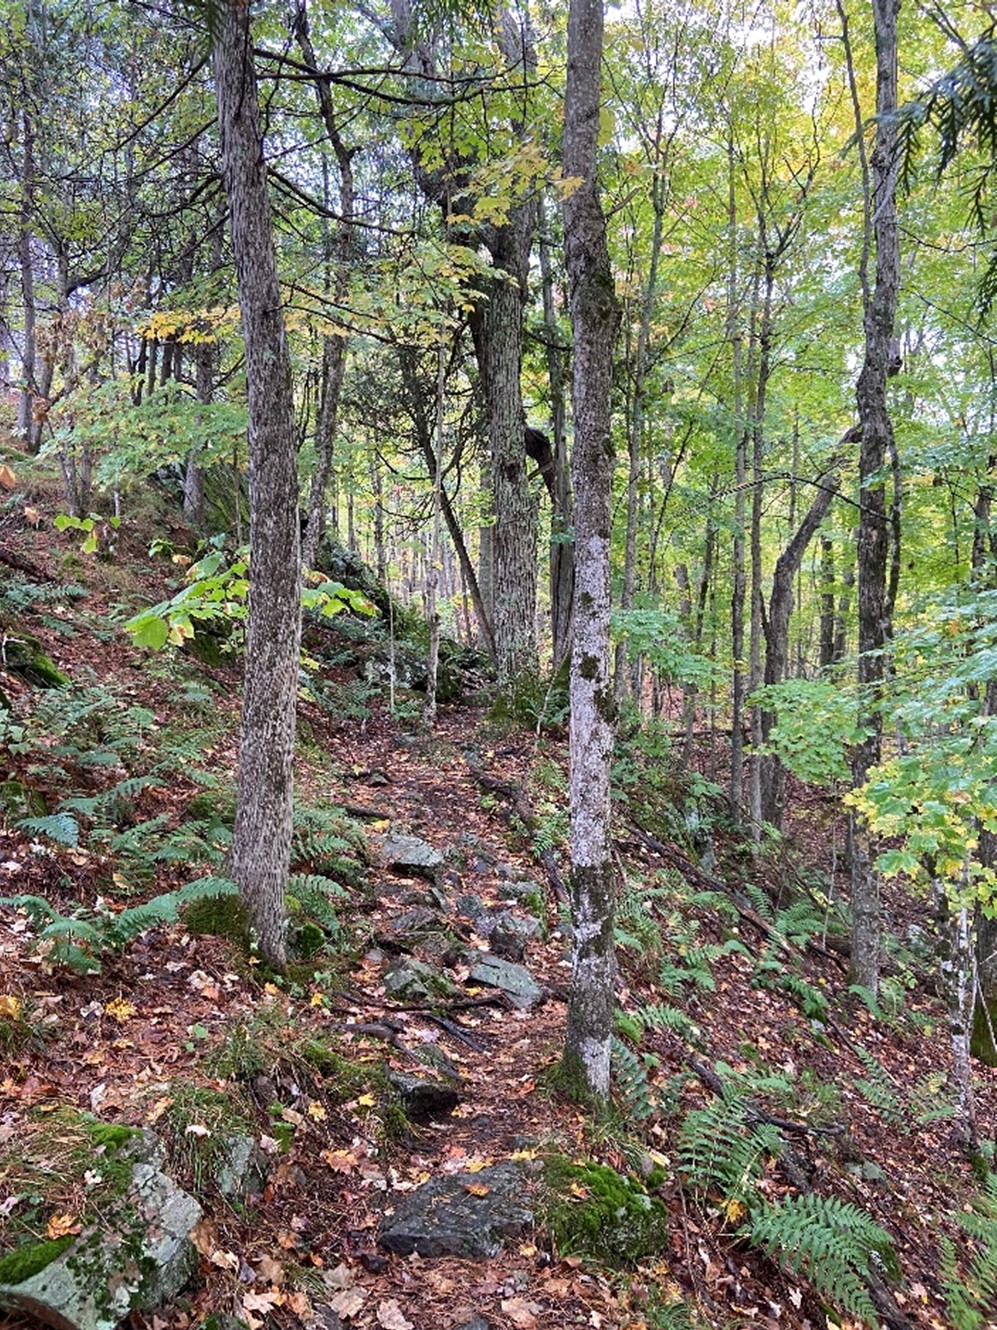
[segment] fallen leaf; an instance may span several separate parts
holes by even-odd
[[[537,1304],[520,1297],[515,1297],[501,1301],[501,1309],[519,1330],[533,1330],[537,1323],[536,1315],[540,1308]]]
[[[309,1101],[307,1112],[309,1116],[316,1121],[325,1121],[328,1115],[324,1106],[316,1100]]]
[[[158,1121],[164,1112],[172,1105],[174,1101],[172,1096],[165,1096],[160,1098],[155,1102],[146,1119],[148,1123],[153,1124]]]
[[[356,1100],[357,1106],[368,1107],[375,1107],[377,1102],[376,1097],[370,1093],[365,1093]]]
[[[283,1282],[284,1272],[282,1265],[266,1254],[256,1262],[256,1270],[263,1279],[273,1285],[279,1286]]]
[[[329,1304],[334,1312],[343,1320],[348,1320],[356,1316],[361,1310],[369,1295],[367,1290],[357,1286],[338,1291],[330,1300]]]
[[[49,1219],[46,1229],[48,1239],[55,1239],[65,1236],[81,1233],[82,1225],[73,1214],[56,1214]]]
[[[386,1330],[413,1330],[413,1323],[406,1319],[399,1306],[397,1300],[393,1299],[380,1302],[377,1312],[377,1318],[380,1325]]]
[[[23,1005],[20,999],[13,995],[3,993],[0,997],[0,1016],[15,1020],[20,1019],[23,1009]]]
[[[479,1197],[487,1196],[490,1192],[490,1188],[482,1184],[466,1184],[465,1189],[469,1194]]]
[[[13,489],[16,485],[16,474],[6,463],[0,466],[0,486],[6,489]]]

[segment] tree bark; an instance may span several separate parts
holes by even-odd
[[[292,824],[294,735],[300,647],[300,553],[295,423],[290,360],[286,341],[264,161],[248,8],[244,0],[222,0],[217,9],[214,64],[222,159],[245,342],[249,421],[250,529],[250,602],[241,726],[237,808],[232,851],[232,874],[250,910],[261,953],[272,963],[281,966],[286,959],[284,896],[289,866]]]
[[[856,746],[852,762],[852,782],[857,787],[863,785],[880,754],[882,718],[878,704],[885,675],[883,653],[887,638],[887,571],[889,536],[885,497],[884,466],[895,445],[887,400],[887,380],[895,365],[893,341],[900,276],[900,259],[896,201],[897,20],[900,0],[873,0],[877,74],[875,147],[864,175],[865,230],[861,276],[863,290],[865,355],[855,394],[862,433],[859,463],[861,505],[858,546],[858,593],[859,679],[864,724],[869,737]],[[875,994],[878,988],[881,925],[879,887],[868,833],[852,813],[849,820],[852,910],[851,968],[853,981]],[[875,279],[871,290],[868,279],[868,253],[875,247]]]
[[[562,1069],[566,1079],[583,1097],[602,1104],[608,1098],[615,969],[613,922],[615,888],[610,835],[610,767],[613,747],[615,710],[610,673],[610,563],[611,491],[614,457],[611,430],[612,354],[619,316],[596,177],[603,22],[602,0],[571,0],[568,22],[568,56],[564,128],[564,174],[582,182],[564,202],[564,228],[574,347],[572,393],[575,427],[572,473],[575,497],[576,593],[570,687],[571,914],[574,944],[572,978]]]

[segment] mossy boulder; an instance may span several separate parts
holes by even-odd
[[[545,1166],[546,1218],[553,1242],[560,1252],[586,1255],[616,1267],[626,1267],[663,1249],[668,1242],[668,1214],[663,1204],[649,1194],[643,1185],[636,1179],[594,1162],[576,1162],[558,1154],[548,1159]]]
[[[26,1313],[47,1325],[73,1330],[112,1330],[133,1310],[151,1310],[177,1294],[196,1270],[197,1254],[189,1235],[202,1214],[200,1205],[161,1171],[161,1150],[154,1134],[96,1122],[85,1127],[98,1149],[86,1161],[87,1167],[111,1174],[122,1185],[106,1188],[98,1217],[79,1233],[48,1242],[22,1244],[0,1258],[0,1308]]]
[[[71,680],[52,661],[42,648],[37,638],[25,633],[17,633],[6,636],[4,649],[6,669],[38,688],[61,688],[67,686]]]

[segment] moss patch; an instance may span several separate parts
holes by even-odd
[[[0,1284],[17,1285],[34,1276],[44,1269],[72,1245],[74,1238],[68,1235],[58,1239],[29,1243],[16,1248],[0,1258]]]
[[[556,1247],[562,1252],[583,1254],[617,1267],[626,1267],[664,1248],[668,1239],[668,1214],[662,1203],[651,1196],[635,1178],[618,1174],[611,1168],[595,1163],[579,1163],[555,1154],[545,1166],[546,1220]]]

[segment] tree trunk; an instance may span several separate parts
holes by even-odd
[[[574,347],[572,394],[575,428],[572,472],[575,498],[576,558],[576,593],[570,687],[571,912],[573,935],[572,983],[562,1068],[566,1081],[584,1097],[603,1104],[608,1099],[615,970],[613,923],[615,886],[610,833],[610,776],[615,714],[610,675],[610,548],[613,451],[611,432],[612,355],[619,317],[596,178],[603,23],[602,0],[571,0],[568,22],[568,56],[564,127],[564,175],[582,182],[564,201],[564,228]]]
[[[789,651],[789,624],[794,601],[793,582],[809,544],[824,518],[840,486],[840,477],[835,473],[839,463],[836,458],[819,482],[816,494],[798,529],[777,560],[770,597],[766,626],[766,644],[764,682],[768,686],[779,683],[785,678]],[[782,828],[785,779],[785,770],[775,755],[763,754],[760,769],[762,818],[777,828]],[[766,744],[776,721],[776,714],[764,707],[761,711],[761,740]],[[843,442],[853,442],[858,430],[846,433]]]
[[[742,727],[745,695],[744,650],[744,614],[746,591],[745,548],[744,534],[745,523],[746,440],[742,418],[742,370],[743,344],[740,323],[740,307],[737,279],[737,220],[732,129],[728,128],[727,154],[728,160],[728,222],[729,252],[727,332],[732,358],[732,409],[735,459],[735,504],[731,604],[731,644],[733,661],[731,695],[731,761],[729,802],[732,818],[740,820],[743,810],[743,757],[744,745]]]
[[[248,7],[243,0],[221,0],[217,9],[214,62],[223,173],[228,201],[244,338],[249,414],[250,530],[250,602],[240,743],[237,810],[232,851],[232,873],[250,909],[260,951],[271,963],[280,966],[286,961],[284,895],[289,866],[292,825],[295,717],[300,649],[300,555],[295,423],[290,360],[286,341],[263,153]]]
[[[312,567],[325,529],[325,500],[332,468],[338,421],[339,400],[345,375],[347,338],[339,334],[327,334],[323,339],[323,351],[320,400],[315,429],[316,464],[312,478],[302,558],[305,567]],[[317,79],[315,85],[320,113],[336,157],[339,173],[339,219],[336,230],[335,254],[330,256],[326,239],[326,287],[329,288],[329,260],[334,256],[337,266],[333,287],[335,303],[345,303],[349,288],[350,260],[353,242],[354,201],[353,152],[345,146],[339,132],[330,85],[326,80]],[[298,0],[294,18],[294,34],[305,61],[313,69],[319,68],[309,30],[305,0]],[[324,168],[325,204],[328,209],[328,170]]]
[[[35,451],[36,434],[34,416],[36,384],[36,306],[32,246],[32,232],[35,176],[34,157],[35,132],[32,117],[25,110],[23,118],[22,196],[18,248],[23,309],[22,382],[18,408],[17,430],[31,451]]]
[[[555,674],[567,657],[571,646],[571,623],[574,589],[574,560],[573,515],[565,419],[565,401],[564,348],[558,344],[555,300],[549,240],[542,210],[539,243],[547,370],[549,383],[554,461],[554,490],[552,499],[550,553],[550,581],[552,660]]]
[[[852,763],[852,782],[857,787],[865,784],[870,768],[879,760],[882,726],[880,699],[884,677],[883,651],[887,634],[887,569],[889,538],[885,498],[884,466],[894,447],[887,397],[887,380],[895,365],[893,343],[900,274],[900,261],[896,201],[897,18],[900,0],[873,0],[877,72],[875,147],[867,168],[863,156],[865,229],[861,274],[864,310],[865,354],[856,394],[862,437],[859,461],[861,507],[858,546],[858,590],[859,680],[864,724],[870,736],[856,747]],[[852,813],[849,820],[852,909],[851,979],[875,994],[878,988],[881,925],[879,887],[868,833]],[[875,282],[870,290],[868,275],[868,254],[875,247]]]

